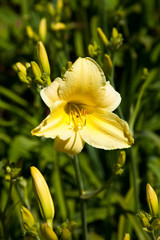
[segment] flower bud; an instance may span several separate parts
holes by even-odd
[[[31,64],[32,71],[34,75],[35,79],[38,83],[43,85],[43,82],[41,78],[42,74],[40,69],[38,65],[35,61],[32,61]]]
[[[23,206],[22,205],[21,212],[21,216],[24,229],[27,231],[32,228],[34,224],[35,224],[34,219],[31,213],[28,209]]]
[[[126,152],[124,151],[120,151],[120,153],[118,157],[118,162],[122,167],[125,163],[126,157]]]
[[[57,23],[52,23],[51,25],[51,29],[55,31],[59,31],[67,29],[66,28],[66,24],[62,23],[63,22],[59,22]]]
[[[70,240],[71,239],[71,235],[70,231],[66,228],[63,228],[62,232],[61,237],[62,240]]]
[[[30,83],[29,79],[26,78],[28,77],[21,72],[16,73],[18,74],[19,79],[23,82],[27,84],[31,84]]]
[[[130,240],[130,236],[129,233],[125,233],[125,235],[123,239],[124,240]]]
[[[32,180],[35,191],[37,198],[38,204],[43,218],[48,224],[52,229],[52,221],[54,217],[55,212],[54,208],[54,204],[52,198],[47,184],[43,176],[40,172],[36,167],[33,166],[29,169],[31,170]]]
[[[150,185],[151,184],[147,184],[146,187],[146,195],[147,201],[150,211],[150,212],[155,218],[158,214],[158,201],[157,196],[154,190]]]
[[[39,25],[39,34],[40,38],[44,43],[46,39],[47,29],[47,23],[46,18],[42,18]]]
[[[25,75],[27,75],[26,68],[21,62],[18,62],[14,65],[17,67],[17,71],[20,72],[21,72]]]
[[[105,46],[109,46],[109,42],[106,36],[102,30],[102,29],[98,27],[97,30],[98,35],[100,39]]]
[[[141,220],[144,227],[149,228],[150,228],[150,222],[152,218],[151,215],[148,214],[144,212],[140,211],[139,210],[138,215]]]
[[[117,29],[115,28],[113,28],[112,31],[112,38],[114,39],[118,37],[118,33],[119,34]]]
[[[151,224],[151,228],[152,226],[153,230],[157,230],[160,229],[160,219],[157,218],[156,220],[155,218]]]
[[[46,239],[44,240],[58,240],[58,237],[57,236],[50,226],[46,223],[45,223],[41,225],[40,228],[42,236]]]
[[[89,56],[93,58],[94,56],[94,48],[92,44],[89,44],[88,46],[88,50]]]
[[[105,54],[104,57],[103,64],[103,68],[106,74],[111,75],[112,71],[112,63],[111,59],[109,55]]]
[[[42,70],[42,72],[47,74],[50,75],[50,66],[46,50],[42,42],[40,40],[37,45],[37,55],[41,70]]]

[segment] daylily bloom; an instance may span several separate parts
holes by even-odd
[[[117,149],[128,148],[134,141],[129,131],[128,124],[123,120],[119,118],[116,114],[112,113],[118,106],[121,100],[119,93],[114,90],[114,89],[106,79],[102,70],[98,64],[92,58],[78,58],[74,64],[65,72],[63,79],[57,78],[47,87],[41,90],[41,96],[43,100],[50,109],[50,113],[42,122],[38,127],[32,130],[32,135],[42,136],[55,139],[54,144],[56,150],[64,152],[68,154],[75,155],[81,152],[85,142],[94,147],[104,149]]]

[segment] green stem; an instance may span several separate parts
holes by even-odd
[[[73,163],[74,168],[76,176],[79,192],[79,198],[82,194],[83,195],[84,190],[83,185],[82,178],[81,174],[80,169],[78,158],[78,156],[74,156]],[[87,227],[86,210],[86,203],[84,199],[80,199],[81,211],[81,217],[83,232],[83,240],[87,240],[88,239],[87,236]]]
[[[132,171],[131,169],[133,176],[133,186],[134,192],[135,206],[135,210],[136,214],[138,212],[139,202],[139,191],[137,181],[138,177],[137,175],[137,171],[136,160],[135,160],[133,147],[132,146],[130,150],[131,152],[131,163]]]

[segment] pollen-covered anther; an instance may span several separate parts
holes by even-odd
[[[78,106],[74,104],[73,104],[69,106],[69,127],[75,131],[82,130],[83,128],[86,124],[86,110],[82,109],[80,110]]]

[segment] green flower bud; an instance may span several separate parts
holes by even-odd
[[[32,61],[31,64],[32,71],[34,75],[35,79],[38,83],[43,85],[43,82],[41,78],[42,74],[40,69],[38,65],[35,61]]]
[[[117,29],[115,28],[113,28],[112,31],[112,38],[114,39],[118,37],[118,33],[119,34]]]
[[[126,152],[124,151],[120,151],[120,153],[118,157],[118,162],[122,167],[125,163],[126,157]]]
[[[66,24],[62,23],[63,22],[59,22],[57,23],[52,23],[51,25],[51,29],[55,31],[59,31],[67,29],[66,28]]]
[[[92,44],[89,44],[88,46],[88,50],[89,56],[93,58],[94,56],[94,48]]]
[[[40,40],[37,45],[37,55],[40,67],[42,72],[47,74],[50,75],[50,66],[46,50],[42,42]]]
[[[18,74],[19,79],[23,82],[27,84],[30,84],[30,81],[26,78],[28,77],[21,72],[16,73]]]
[[[57,236],[50,226],[46,223],[45,223],[41,225],[40,228],[42,236],[46,239],[44,240],[58,240],[58,237]]]
[[[44,43],[46,39],[47,29],[47,23],[46,18],[42,18],[40,22],[39,29],[39,34],[40,38]]]
[[[129,233],[125,233],[125,235],[123,239],[124,240],[130,240],[130,236]]]
[[[160,219],[157,218],[156,220],[155,218],[151,224],[151,228],[152,226],[153,230],[157,230],[160,229]]]
[[[26,231],[30,230],[33,226],[35,224],[34,219],[31,213],[28,209],[23,206],[21,209],[21,215],[23,226]]]
[[[112,63],[111,59],[109,55],[105,54],[104,57],[103,64],[103,68],[106,74],[111,75],[112,71]]]
[[[18,72],[20,72],[24,74],[25,75],[27,75],[26,68],[21,62],[18,62],[14,65],[16,65]]]
[[[150,212],[155,218],[158,214],[158,201],[157,196],[154,190],[150,185],[151,184],[147,184],[146,187],[146,195],[147,201],[150,211]]]
[[[104,33],[101,28],[98,27],[97,30],[98,35],[100,39],[105,46],[109,46],[109,44],[110,44],[108,39]]]
[[[150,222],[152,218],[150,215],[145,213],[146,212],[139,211],[138,215],[141,220],[144,227],[149,228],[150,228]]]
[[[71,235],[70,231],[66,228],[65,227],[62,231],[61,238],[63,240],[70,240],[71,239]]]
[[[37,168],[33,166],[33,167],[30,168],[32,177],[32,180],[35,191],[37,198],[38,204],[43,218],[48,224],[52,229],[52,221],[54,217],[55,212],[54,208],[54,204],[52,198],[47,184],[43,176]]]

